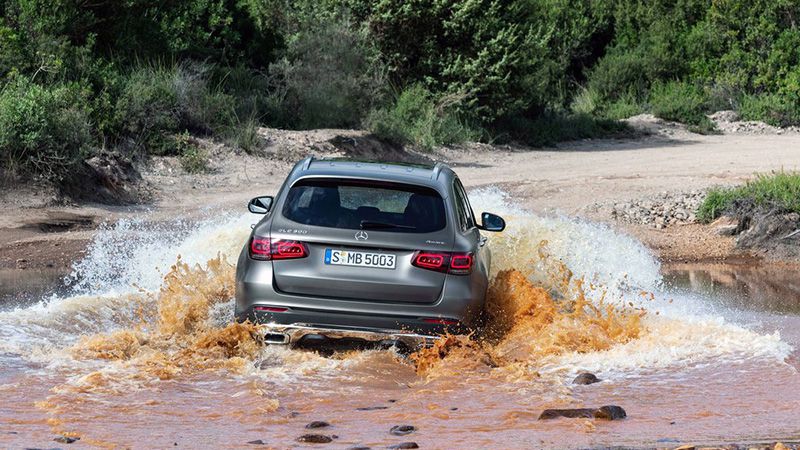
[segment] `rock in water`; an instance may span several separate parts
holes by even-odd
[[[686,444],[675,448],[675,449],[672,450],[696,450],[696,446],[693,444]]]
[[[568,418],[593,418],[595,410],[590,408],[575,408],[571,409],[547,409],[541,413],[538,420],[547,420],[561,417]]]
[[[597,376],[592,373],[584,372],[577,375],[573,381],[573,384],[583,385],[587,385],[599,382],[601,381]]]
[[[415,426],[409,425],[398,425],[394,426],[390,429],[390,433],[394,435],[401,436],[409,434],[417,430]]]
[[[81,439],[78,437],[60,436],[53,439],[56,442],[66,444],[70,444],[76,442]]]
[[[329,443],[334,440],[329,436],[317,434],[306,434],[297,438],[297,441],[303,443]]]
[[[259,440],[248,441],[247,443],[253,445],[266,445],[268,444],[264,441],[259,439]]]
[[[626,413],[623,408],[615,405],[607,405],[596,409],[588,408],[556,409],[547,409],[541,413],[538,420],[546,420],[558,418],[593,418],[607,420],[619,420],[626,417]]]
[[[420,447],[414,442],[402,442],[404,443],[395,444],[388,447],[386,448],[391,449],[416,449]]]
[[[313,421],[305,426],[305,428],[309,429],[313,429],[329,427],[330,425],[328,422],[324,421]]]
[[[626,413],[624,409],[619,406],[613,405],[607,405],[601,407],[594,411],[594,417],[599,419],[610,420],[618,420],[626,418]]]
[[[739,227],[739,222],[736,218],[728,216],[723,216],[711,223],[711,227],[713,227],[716,231],[716,233],[722,236],[733,236],[742,231]]]
[[[362,407],[356,408],[357,410],[362,411],[366,411],[381,410],[388,409],[388,407],[384,406],[371,406],[367,407]]]

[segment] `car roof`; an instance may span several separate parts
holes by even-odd
[[[313,157],[308,157],[296,164],[290,176],[291,183],[301,178],[316,177],[334,177],[364,179],[371,179],[435,187],[446,186],[456,175],[450,167],[443,163],[427,164],[415,164],[395,162],[368,161],[342,158],[321,159]]]

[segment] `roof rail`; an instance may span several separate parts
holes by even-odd
[[[308,170],[310,166],[310,165],[315,159],[315,157],[310,155],[303,160],[302,165],[302,170]]]
[[[437,162],[434,167],[432,171],[431,178],[431,180],[436,180],[440,174],[442,170],[442,169],[447,166],[445,164],[441,162]]]

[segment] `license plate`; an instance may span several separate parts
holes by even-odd
[[[344,250],[326,249],[324,263],[330,265],[339,265],[365,267],[388,269],[395,269],[396,255],[385,253],[378,253]]]

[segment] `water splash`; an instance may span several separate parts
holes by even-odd
[[[84,336],[68,351],[77,360],[104,360],[110,363],[85,375],[74,376],[58,389],[62,391],[91,392],[116,392],[121,384],[128,390],[137,382],[150,379],[169,380],[180,376],[185,377],[203,371],[222,369],[234,372],[243,372],[250,366],[262,348],[255,325],[230,322],[221,326],[213,323],[211,314],[217,304],[228,304],[233,295],[234,285],[234,267],[219,255],[204,266],[190,266],[180,259],[165,276],[163,285],[156,294],[142,294],[140,301],[140,322],[134,326],[112,332]]]
[[[716,360],[739,361],[756,357],[784,361],[793,350],[777,333],[762,335],[727,321],[717,309],[699,299],[685,296],[677,298],[663,290],[658,262],[642,244],[605,226],[563,217],[543,217],[526,212],[510,202],[506,194],[495,187],[470,192],[473,205],[479,212],[487,210],[506,216],[508,225],[506,232],[489,235],[493,258],[493,278],[487,300],[489,322],[477,341],[450,336],[431,349],[416,354],[415,361],[419,373],[436,377],[453,375],[466,369],[483,370],[488,366],[502,368],[524,377],[539,373],[587,370],[600,371],[609,376],[625,376],[627,372]]]
[[[530,259],[532,265],[540,268],[535,274],[536,279],[547,279],[545,284],[537,284],[531,281],[531,273],[527,274],[518,269],[504,269],[494,276],[487,297],[486,311],[488,320],[485,326],[470,338],[450,336],[433,347],[419,351],[413,357],[419,373],[429,377],[452,373],[451,366],[462,366],[467,362],[474,369],[476,360],[492,367],[512,368],[526,372],[535,372],[542,359],[567,353],[585,354],[603,351],[638,338],[647,331],[640,322],[646,310],[629,305],[622,307],[605,303],[605,293],[588,295],[582,278],[573,278],[571,271],[561,262],[549,256],[543,243]]]
[[[71,295],[118,295],[142,290],[155,291],[160,287],[167,273],[179,254],[187,264],[202,264],[220,254],[234,261],[249,231],[249,225],[255,222],[253,214],[240,214],[209,212],[208,218],[197,221],[177,220],[165,223],[150,223],[146,216],[136,219],[123,219],[112,225],[106,224],[100,227],[88,249],[86,257],[74,265],[72,273],[67,279],[71,286]]]
[[[571,218],[538,216],[515,206],[501,190],[489,187],[469,194],[477,211],[489,210],[507,216],[507,231],[488,235],[493,253],[493,285],[488,306],[496,329],[489,359],[525,364],[534,372],[578,367],[620,372],[641,368],[671,365],[722,357],[740,358],[765,357],[784,359],[791,349],[777,334],[760,335],[728,322],[714,311],[686,298],[668,304],[661,290],[658,262],[645,247],[633,239],[604,226]],[[73,292],[70,296],[45,300],[30,307],[0,313],[0,352],[19,354],[46,364],[73,364],[72,358],[130,360],[155,348],[173,357],[171,345],[183,350],[199,342],[200,336],[211,336],[219,342],[224,360],[229,343],[220,334],[231,322],[233,269],[228,261],[235,259],[253,221],[252,215],[220,214],[195,224],[179,221],[166,225],[152,225],[144,218],[101,228],[84,260],[75,265]],[[297,371],[306,372],[315,364],[334,371],[344,363],[272,349],[257,355],[246,354],[243,358],[274,360],[273,365],[297,364]],[[178,340],[161,339],[165,336],[184,335]],[[229,286],[222,296],[216,289],[220,286]]]
[[[29,306],[0,312],[0,353],[19,354],[48,365],[60,363],[62,354],[58,351],[75,343],[81,336],[130,328],[139,324],[143,299],[147,294],[156,292],[160,289],[177,258],[187,265],[205,264],[219,255],[234,261],[254,221],[252,214],[214,213],[210,218],[193,222],[178,220],[164,224],[153,224],[144,217],[134,220],[122,220],[113,225],[104,225],[99,229],[90,245],[85,258],[75,264],[73,272],[68,278],[72,284],[67,295],[49,297]]]
[[[660,266],[657,260],[645,246],[631,237],[613,230],[607,226],[564,216],[549,217],[536,215],[522,209],[511,201],[505,192],[495,187],[473,190],[469,195],[475,212],[488,211],[504,216],[507,220],[507,229],[501,233],[487,233],[493,256],[492,268],[494,273],[507,269],[519,269],[529,273],[536,282],[547,282],[547,276],[536,278],[539,272],[533,264],[543,260],[535,258],[542,242],[546,242],[548,253],[569,269],[574,276],[618,293],[633,289],[656,290],[661,285]]]

